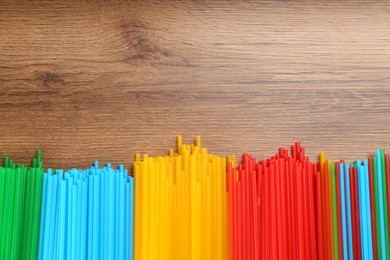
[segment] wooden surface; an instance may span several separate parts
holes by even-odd
[[[18,162],[26,162],[33,156],[35,148],[43,147],[45,167],[86,167],[96,159],[130,165],[136,152],[146,152],[152,155],[164,154],[176,145],[176,135],[183,134],[185,142],[192,142],[197,134],[201,135],[203,144],[212,152],[222,155],[249,152],[259,159],[275,153],[278,147],[301,141],[312,158],[325,149],[333,159],[358,159],[371,154],[379,147],[390,149],[390,3],[386,1],[141,1],[44,1],[0,1],[0,155],[10,155]]]

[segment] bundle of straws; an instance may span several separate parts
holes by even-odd
[[[104,168],[99,168],[97,161],[91,168],[84,170],[73,169],[68,171],[58,170],[54,171],[50,169],[44,174],[43,183],[40,235],[39,252],[38,259],[131,259],[133,252],[133,193],[134,187],[133,178],[129,176],[127,171],[121,164],[118,169],[113,169],[109,163]]]
[[[135,259],[229,259],[229,248],[228,215],[226,185],[226,159],[218,156],[209,154],[205,148],[201,147],[199,137],[197,137],[195,145],[182,144],[182,140],[179,136],[177,153],[170,151],[169,156],[159,157],[149,157],[145,154],[143,162],[137,155],[134,165],[135,191]]]
[[[38,251],[39,239],[40,212],[41,202],[42,177],[43,173],[42,162],[42,151],[38,150],[35,158],[32,159],[31,167],[27,167],[23,165],[15,165],[14,162],[7,157],[4,158],[2,167],[0,167],[0,259],[35,259]]]
[[[100,169],[98,162],[86,170],[73,169],[66,171],[48,169],[45,173],[42,164],[42,154],[39,150],[30,167],[15,164],[8,157],[4,158],[4,164],[0,169],[0,259],[135,259],[139,260],[162,259],[237,259],[390,259],[390,228],[389,223],[390,193],[390,155],[379,149],[373,157],[350,163],[326,159],[325,153],[320,153],[319,161],[310,161],[299,142],[291,146],[291,152],[281,147],[273,157],[258,161],[248,154],[243,154],[241,163],[237,164],[235,156],[222,157],[210,154],[197,137],[194,144],[183,144],[179,135],[176,151],[170,150],[167,156],[152,157],[137,155],[133,166],[134,176],[130,175],[123,165],[115,169],[109,163]]]

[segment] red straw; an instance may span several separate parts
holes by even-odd
[[[321,184],[320,173],[316,173],[315,176],[316,187],[316,191],[317,213],[317,244],[318,258],[319,260],[323,260],[325,258],[324,253],[323,229],[322,208],[321,186]]]
[[[386,170],[385,168],[386,180],[386,184],[387,190],[386,188],[387,196],[387,201],[389,211],[390,209],[390,171],[389,158],[389,154],[386,154],[385,157],[385,164]],[[388,214],[388,223],[390,223],[390,214]],[[388,225],[388,231],[390,234],[390,225]]]
[[[350,169],[351,183],[351,200],[353,196],[353,200],[352,206],[353,227],[353,231],[354,253],[354,258],[359,259],[361,259],[361,247],[360,226],[359,212],[358,201],[358,193],[356,178],[356,171],[355,167]]]
[[[373,179],[372,162],[372,158],[368,158],[369,177],[370,193],[370,209],[371,217],[372,237],[373,245],[374,259],[377,260],[378,260],[377,244],[376,229],[376,224],[374,200],[374,186]]]
[[[333,257],[333,240],[331,232],[331,212],[330,205],[331,207],[330,200],[329,182],[328,169],[328,164],[324,162],[324,176],[325,182],[324,180],[325,196],[325,204],[324,206],[325,210],[326,224],[325,228],[326,234],[326,238],[327,244],[326,242],[328,258],[326,259],[332,259]]]
[[[270,200],[272,197],[271,208],[271,255],[271,259],[278,259],[278,252],[277,247],[278,249],[277,238],[277,232],[276,213],[275,192],[275,177],[274,166],[272,163],[270,166],[270,195],[271,193]]]
[[[233,189],[232,170],[232,166],[230,162],[227,167],[227,174],[228,188],[227,193],[228,191],[228,196],[229,216],[229,228],[230,232],[229,236],[230,250],[230,258],[235,260],[234,255],[234,247],[235,249],[234,238],[235,236],[234,231],[233,208],[234,210],[233,193]]]
[[[314,241],[316,241],[317,234],[316,233],[316,227],[315,220],[316,222],[315,209],[314,203],[315,197],[314,191],[315,189],[314,175],[313,171],[317,171],[316,170],[315,164],[308,164],[308,168],[309,172],[307,178],[307,183],[309,199],[309,208],[310,230],[310,236],[311,254],[312,258],[318,258],[316,244]]]
[[[266,167],[264,176],[265,178],[265,187],[264,192],[265,198],[264,209],[264,213],[265,219],[263,223],[265,228],[264,237],[263,241],[265,246],[265,250],[263,250],[264,254],[262,259],[269,259],[270,257],[270,246],[271,242],[270,235],[270,216],[271,210],[269,210],[269,197],[270,191],[269,193],[270,188],[269,179],[269,168]]]

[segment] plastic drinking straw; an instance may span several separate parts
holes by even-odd
[[[19,167],[15,169],[15,194],[14,205],[13,223],[12,230],[11,253],[10,258],[15,260],[18,256],[19,235],[20,225],[20,220],[22,203],[22,195],[23,197],[22,190],[23,188],[21,184],[22,184],[22,175],[20,172],[20,167]]]
[[[88,177],[88,209],[87,232],[87,249],[86,256],[87,254],[87,259],[92,259],[93,255],[93,247],[94,235],[93,230],[94,232],[94,225],[93,227],[94,222],[94,218],[96,213],[94,210],[94,203],[93,205],[94,199],[94,177],[92,168],[92,166],[90,170],[90,174]]]
[[[68,178],[67,185],[67,191],[68,195],[67,200],[67,238],[66,259],[70,259],[73,257],[72,253],[73,235],[73,231],[72,227],[73,223],[73,205],[72,207],[73,201],[73,179],[70,175]]]
[[[270,216],[271,230],[270,239],[271,237],[271,250],[270,254],[272,259],[274,259],[278,258],[277,245],[277,233],[276,212],[276,204],[274,203],[275,193],[275,174],[273,165],[271,165],[270,168],[270,174],[269,172],[270,180],[270,186],[269,193],[270,191],[270,196],[273,200],[270,206],[270,210],[271,212]],[[301,238],[300,236],[300,241],[303,240],[303,235]],[[246,255],[244,250],[244,252],[244,260]],[[303,229],[302,225],[301,227],[301,231]],[[245,239],[243,242],[245,246]],[[244,217],[244,222],[245,220],[245,215]]]
[[[310,175],[309,167],[306,161],[302,164],[304,164],[303,180],[304,188],[304,204],[306,211],[305,215],[306,231],[306,239],[305,243],[306,247],[306,254],[309,258],[313,258],[315,257],[314,253],[314,249],[312,252],[312,246],[310,246],[316,243],[311,243],[316,240],[312,240],[311,234],[311,230],[312,226],[311,225],[312,219],[310,215],[311,208],[309,196],[308,179]]]
[[[390,167],[389,154],[386,154],[384,155],[385,159],[385,164],[386,180],[386,184],[387,190],[386,188],[387,196],[387,203],[388,211],[390,208]],[[387,221],[390,222],[389,218],[390,216],[388,213],[387,217]],[[389,226],[388,232],[390,232],[390,228]]]
[[[360,226],[362,254],[363,259],[368,259],[368,251],[367,232],[365,212],[365,208],[364,189],[364,168],[361,164],[361,161],[358,160],[356,163],[355,168],[357,171],[356,177],[358,185],[358,194],[359,208]]]
[[[383,149],[381,150],[380,151],[381,162],[382,186],[382,193],[384,212],[384,220],[385,228],[384,232],[385,236],[386,256],[386,258],[390,259],[390,247],[389,234],[388,229],[389,231],[388,214],[387,200],[386,191],[387,190],[386,183],[386,177],[385,158],[385,153]]]
[[[100,173],[99,175],[95,174],[95,167],[93,170],[93,202],[93,244],[92,259],[96,259],[99,255],[100,243],[100,238],[101,236],[100,229],[101,213],[100,215],[101,209],[101,204],[99,203],[101,200],[101,192]]]
[[[370,206],[370,201],[369,182],[368,159],[365,159],[363,164],[364,170],[364,185],[365,183],[364,192],[365,201],[366,217],[366,223],[368,230],[367,229],[368,249],[368,257],[372,259],[373,257],[372,235],[371,223]]]
[[[10,248],[10,240],[12,240],[12,229],[13,213],[12,206],[14,202],[15,186],[15,177],[14,170],[12,169],[8,169],[8,178],[9,182],[7,184],[7,188],[9,189],[6,189],[7,194],[6,199],[7,207],[6,205],[5,219],[5,223],[3,227],[6,239],[3,250],[6,250],[6,255],[5,253],[6,258],[9,258],[11,253]]]
[[[232,163],[229,159],[227,167],[227,171],[228,189],[227,188],[229,199],[228,197],[229,209],[229,225],[230,233],[229,237],[230,249],[230,255],[231,259],[236,259],[235,254],[236,248],[235,239],[236,235],[234,227],[235,217],[233,213],[235,209],[234,206],[235,206],[233,198],[234,194],[233,185],[233,174]]]
[[[271,235],[272,230],[271,227],[271,212],[270,208],[271,198],[271,194],[270,189],[271,191],[270,178],[270,171],[268,167],[267,166],[265,173],[265,178],[266,182],[265,183],[266,186],[265,191],[265,236],[267,239],[265,254],[265,258],[263,259],[267,259],[270,258],[271,254],[271,248],[272,244]],[[238,222],[241,223],[240,212],[239,213],[239,217]],[[243,259],[240,256],[239,257],[239,259]],[[238,192],[239,196],[240,194],[239,190]],[[239,243],[241,242],[240,240]]]
[[[113,179],[112,173],[110,165],[107,164],[107,179],[108,183],[107,185],[108,193],[107,191],[108,201],[107,206],[108,210],[107,229],[108,236],[107,245],[107,254],[108,258],[106,259],[110,259],[114,258],[113,241],[114,243],[114,210],[115,212],[114,203],[114,195],[112,191],[114,190]]]
[[[61,259],[59,260],[65,259],[65,249],[64,245],[65,241],[65,236],[66,224],[65,220],[66,214],[66,197],[67,193],[66,180],[65,182],[60,174],[59,179],[59,204],[58,225],[58,252],[57,259]]]
[[[386,186],[387,204],[387,208],[389,211],[390,207],[390,163],[389,154],[385,154],[385,163],[386,181]],[[390,228],[389,226],[389,230],[390,232]]]
[[[342,230],[342,225],[341,208],[341,204],[340,185],[340,177],[339,166],[339,162],[334,162],[335,179],[336,189],[336,199],[337,219],[337,228],[338,243],[339,255],[339,259],[343,259],[343,249]]]
[[[379,211],[379,196],[378,189],[379,191],[378,184],[378,178],[377,165],[377,161],[376,156],[372,156],[372,167],[373,179],[374,187],[375,213],[376,233],[377,238],[376,239],[377,245],[378,259],[381,259],[382,253],[382,247],[380,230]]]
[[[32,236],[31,240],[32,246],[32,250],[31,255],[35,260],[38,256],[39,242],[39,226],[40,216],[41,202],[42,186],[42,182],[43,172],[41,160],[41,150],[37,150],[37,163],[36,168],[32,169],[33,173],[35,170],[35,183],[34,181],[35,188],[33,209],[34,207],[33,213],[33,217]]]
[[[343,259],[347,260],[348,259],[348,249],[347,226],[346,205],[346,199],[345,188],[344,179],[345,181],[344,174],[344,163],[340,163],[339,165],[338,163],[339,171],[339,182],[340,186],[341,210],[341,217],[342,235],[343,255]]]
[[[14,230],[14,224],[15,220],[14,222],[15,217],[16,219],[15,212],[16,207],[14,205],[18,202],[15,200],[17,189],[18,183],[16,183],[16,169],[15,169],[11,171],[11,177],[10,182],[11,188],[12,190],[10,199],[11,201],[10,205],[12,205],[12,207],[8,210],[9,212],[10,219],[8,229],[9,236],[8,247],[8,257],[12,258],[13,253],[12,248],[12,243],[14,239],[15,235]]]
[[[386,258],[386,243],[385,230],[384,211],[383,198],[382,193],[383,195],[382,174],[381,153],[379,149],[378,149],[376,153],[376,161],[377,179],[378,195],[379,217],[379,227],[380,240],[379,242],[381,246],[380,255],[381,260]]]
[[[295,180],[296,184],[297,198],[297,208],[298,234],[298,238],[299,258],[302,259],[306,259],[305,252],[304,238],[304,234],[303,232],[305,223],[303,221],[303,216],[302,193],[302,189],[301,182],[302,184],[301,173],[302,169],[300,164],[296,169]],[[274,244],[274,248],[278,245]]]
[[[57,198],[58,190],[58,174],[57,176],[56,174],[51,176],[52,180],[51,189],[51,202],[49,214],[50,214],[48,224],[49,234],[47,238],[50,245],[48,248],[47,259],[52,259],[54,258],[53,254],[54,248],[53,244],[55,237],[55,231],[56,230],[51,227],[55,227],[56,215]]]
[[[43,259],[43,252],[44,248],[43,248],[45,244],[44,244],[43,240],[45,236],[45,234],[44,230],[46,226],[42,223],[45,223],[47,206],[48,194],[47,195],[48,191],[47,185],[49,176],[48,177],[48,173],[45,173],[43,177],[43,182],[42,197],[42,201],[40,227],[40,231],[39,250],[38,259]]]
[[[25,192],[23,208],[23,217],[21,225],[22,225],[21,232],[21,245],[20,245],[23,250],[21,250],[21,258],[24,259],[28,257],[27,254],[28,251],[26,246],[27,242],[27,235],[28,229],[25,227],[29,226],[27,225],[28,217],[27,218],[29,206],[30,190],[32,189],[32,185],[30,185],[32,176],[27,172],[27,168],[23,170],[26,171],[25,186]],[[5,167],[7,167],[7,161],[5,158],[4,163]],[[4,222],[3,225],[5,224]]]
[[[353,243],[352,223],[352,218],[351,203],[352,205],[351,196],[350,180],[349,175],[350,177],[349,169],[349,165],[350,164],[347,163],[343,164],[343,168],[345,184],[346,205],[346,225],[347,229],[348,255],[349,259],[353,259],[354,256],[353,251]]]
[[[44,225],[44,223],[51,223],[51,219],[52,215],[51,213],[52,209],[53,187],[53,177],[51,171],[51,169],[49,169],[47,174],[45,174],[46,180],[46,194],[44,202],[45,206],[44,207],[45,211],[44,222],[42,222],[43,229],[42,240],[43,241],[41,259],[49,259],[49,247],[48,249],[50,238],[50,225]]]
[[[378,259],[378,247],[377,243],[376,222],[375,202],[374,193],[374,184],[373,167],[372,158],[368,158],[368,162],[369,180],[370,203],[371,222],[372,238],[373,244],[372,242],[374,260],[375,259],[376,260]]]
[[[327,242],[328,251],[328,256],[332,259],[334,259],[334,254],[335,248],[334,250],[333,236],[332,219],[332,215],[330,193],[330,177],[328,171],[328,163],[324,163],[325,186],[325,199],[326,203],[325,204],[327,225],[324,227],[329,230],[328,231],[327,233],[328,237]]]
[[[116,199],[118,211],[117,212],[117,241],[117,258],[122,259],[124,258],[124,254],[125,252],[124,248],[132,246],[132,244],[128,245],[124,245],[125,241],[130,241],[125,238],[126,229],[125,224],[131,221],[130,217],[126,211],[128,211],[126,203],[126,198],[127,198],[125,189],[126,185],[126,178],[121,174],[123,171],[121,168],[121,172],[117,174],[116,178],[117,180],[116,188],[117,194],[117,199]]]
[[[331,247],[329,247],[329,233],[328,231],[329,227],[327,224],[327,220],[326,207],[327,209],[326,200],[326,193],[325,182],[326,176],[324,171],[324,167],[326,159],[326,156],[324,152],[320,152],[319,157],[319,164],[318,162],[320,173],[321,194],[321,200],[322,207],[321,211],[323,216],[322,220],[323,230],[324,253],[324,257],[326,260],[331,251]]]
[[[83,196],[82,204],[82,208],[81,208],[83,216],[82,233],[82,241],[81,252],[81,256],[83,259],[87,259],[87,252],[88,246],[87,248],[88,230],[88,213],[91,214],[91,212],[87,211],[88,207],[88,183],[90,180],[89,175],[87,180],[83,180],[83,192],[82,196]]]
[[[331,201],[331,211],[332,225],[333,231],[332,229],[333,239],[334,255],[334,259],[339,259],[338,240],[338,234],[337,217],[336,196],[336,187],[335,176],[334,163],[329,160],[328,163],[328,167],[330,179],[330,183]]]
[[[128,188],[128,192],[126,192],[126,198],[129,198],[129,203],[127,204],[129,215],[129,219],[128,224],[129,222],[129,228],[127,232],[129,239],[130,245],[129,249],[130,249],[129,253],[130,259],[133,259],[134,253],[134,180],[132,177],[128,177],[128,183],[129,181]]]
[[[307,185],[308,187],[309,195],[310,217],[311,230],[310,239],[312,255],[315,259],[315,257],[322,259],[318,255],[317,243],[315,243],[317,237],[316,222],[316,209],[315,202],[316,196],[315,192],[316,180],[317,172],[317,168],[316,164],[312,164],[310,167],[309,175],[307,179],[308,183]]]
[[[316,173],[315,175],[316,193],[316,210],[317,224],[317,238],[318,258],[319,260],[323,260],[324,258],[324,249],[323,230],[322,207],[321,186],[321,177],[320,173]]]
[[[362,249],[361,237],[362,235],[360,229],[361,223],[362,223],[360,218],[359,211],[359,203],[358,192],[357,173],[357,169],[355,168],[351,168],[351,172],[352,176],[353,184],[354,202],[355,208],[354,212],[356,229],[356,240],[355,238],[356,244],[356,255],[357,259],[362,259],[363,254]]]

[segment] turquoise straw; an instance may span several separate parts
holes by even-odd
[[[82,209],[83,221],[81,229],[82,229],[82,239],[81,254],[81,258],[83,259],[87,259],[87,246],[88,218],[88,213],[87,209],[88,205],[88,192],[89,176],[88,179],[84,179],[83,182],[83,192]]]
[[[91,168],[90,172],[90,175],[88,179],[88,232],[87,237],[88,235],[87,242],[87,246],[88,246],[86,254],[86,259],[93,259],[93,253],[92,255],[93,249],[93,225],[94,221],[93,200],[93,192],[94,192],[93,188],[94,180],[93,171]]]
[[[369,259],[373,258],[372,236],[371,217],[370,197],[369,182],[369,178],[368,161],[369,160],[365,159],[363,164],[364,170],[364,180],[365,187],[364,192],[365,190],[365,199],[366,217],[366,221],[368,245],[368,255]]]
[[[52,203],[51,203],[53,196],[53,178],[51,170],[49,168],[47,178],[47,193],[45,211],[45,223],[50,223],[51,221],[51,210]],[[46,224],[44,228],[43,239],[43,244],[42,259],[44,260],[49,259],[49,249],[50,239],[49,241],[50,235],[50,225]]]
[[[52,197],[53,195],[52,201],[50,223],[49,225],[50,229],[50,235],[49,239],[50,243],[49,248],[49,254],[48,252],[49,259],[54,259],[54,255],[56,244],[56,233],[57,229],[54,227],[57,227],[56,223],[58,215],[57,209],[58,207],[57,194],[58,196],[58,175],[56,174],[52,176],[53,180],[53,188]]]
[[[58,237],[59,235],[58,244],[58,251],[57,260],[61,260],[65,259],[65,244],[64,246],[65,240],[65,236],[66,224],[65,220],[66,210],[66,201],[67,193],[66,182],[61,176],[59,183],[59,192],[60,196],[59,203],[59,213],[58,230],[59,228]]]
[[[113,247],[114,239],[114,231],[115,227],[114,222],[114,214],[115,210],[114,203],[115,203],[114,198],[114,178],[112,169],[110,164],[107,164],[107,168],[108,188],[108,220],[107,224],[108,230],[108,239],[107,250],[108,258],[106,259],[114,259],[114,251]]]
[[[68,215],[67,222],[68,220],[67,227],[67,242],[66,259],[72,259],[73,255],[72,254],[72,248],[73,234],[72,230],[73,220],[73,215],[72,210],[73,212],[73,205],[72,207],[73,201],[73,179],[70,175],[68,178],[67,188],[68,192],[67,211]]]
[[[43,243],[45,222],[46,211],[47,203],[46,204],[47,198],[47,187],[48,177],[48,173],[45,173],[43,177],[42,200],[41,212],[40,227],[40,233],[39,244],[38,259],[41,260],[43,256],[43,248],[44,244]]]
[[[361,162],[359,159],[354,166],[357,170],[358,191],[359,214],[360,218],[360,225],[361,241],[362,257],[367,260],[367,251],[366,253],[367,247],[366,237],[365,218],[365,213],[364,215],[365,209],[364,205],[363,192],[363,178]]]
[[[347,240],[347,233],[346,214],[346,207],[345,196],[344,177],[344,167],[343,162],[339,164],[340,183],[340,187],[341,207],[342,227],[342,235],[343,251],[343,255],[344,259],[348,259]]]
[[[130,218],[130,208],[129,210],[130,202],[130,197],[127,179],[126,180],[124,184],[124,188],[125,198],[124,197],[125,202],[124,206],[125,212],[125,220],[129,220]],[[125,235],[125,241],[129,241],[130,239],[129,233],[130,229],[130,223],[129,221],[125,221],[124,223],[125,229],[124,237]],[[126,244],[124,244],[124,251],[125,259],[130,259],[130,245]]]
[[[94,204],[94,211],[93,215],[94,219],[93,228],[93,252],[92,259],[96,259],[99,255],[100,233],[100,215],[101,217],[100,210],[100,202],[99,204],[100,198],[100,180],[98,175],[94,174],[93,179],[94,183],[93,187],[94,191],[94,198],[93,196]]]
[[[129,254],[129,258],[126,259],[133,259],[134,255],[134,180],[132,177],[128,177],[129,181],[129,193],[131,194],[125,194],[127,195],[126,197],[130,200],[129,211],[129,218],[130,228],[128,233],[129,235],[129,240],[128,240],[130,244],[129,246],[130,250]]]
[[[79,259],[81,255],[80,252],[81,252],[82,236],[82,232],[83,232],[81,228],[82,216],[81,208],[82,202],[82,183],[81,176],[80,172],[77,171],[75,175],[76,175],[76,185],[74,186],[76,190],[75,191],[76,198],[75,201],[75,218],[74,216],[75,224],[75,238],[76,243],[72,243],[75,245],[75,257],[77,257],[73,259]]]
[[[54,218],[53,216],[52,227],[52,233],[53,239],[51,240],[52,246],[52,259],[54,259],[58,254],[58,228],[59,208],[59,185],[58,176],[56,172],[56,176],[57,180],[55,182],[57,183],[56,186],[53,191],[53,193],[57,194],[54,196],[56,197],[54,203],[53,211],[52,211]]]
[[[118,206],[119,210],[118,235],[119,233],[118,244],[118,258],[120,259],[124,259],[124,250],[125,244],[124,246],[125,239],[125,235],[124,237],[125,231],[125,220],[126,222],[125,213],[126,209],[125,208],[125,191],[124,193],[125,180],[123,177],[123,171],[121,171],[118,175],[119,180],[118,184],[119,198],[118,202],[119,204]]]

